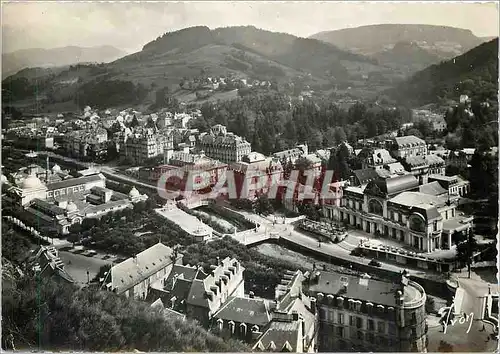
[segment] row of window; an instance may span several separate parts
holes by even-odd
[[[376,331],[379,333],[386,333],[386,321],[377,321],[373,319],[366,319],[366,320],[362,317],[350,315],[349,318],[349,326],[358,328],[359,329],[364,329],[368,331]],[[341,325],[346,325],[344,313],[337,313],[336,319],[334,316],[334,312],[330,310],[320,309],[320,318],[325,319],[331,322]],[[396,334],[396,326],[394,323],[390,323],[387,327],[389,334]],[[338,327],[342,328],[343,331],[343,327]]]
[[[79,191],[83,191],[85,186],[81,185],[80,186],[63,188],[58,190],[50,191],[47,192],[47,196],[50,197],[62,195],[70,194],[71,190],[74,193]]]

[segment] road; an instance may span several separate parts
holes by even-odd
[[[75,281],[76,285],[83,286],[87,284],[87,270],[89,273],[89,279],[92,280],[97,274],[101,266],[108,264],[111,264],[111,261],[103,260],[95,256],[93,257],[87,257],[83,255],[79,254],[74,254],[70,252],[66,251],[59,251],[59,256],[65,265],[64,269]]]
[[[483,298],[488,292],[488,284],[492,293],[498,292],[498,284],[495,280],[496,273],[492,270],[489,275],[472,273],[469,279],[467,270],[453,275],[459,286],[457,293],[461,291],[461,295],[456,296],[458,315],[456,316],[457,322],[448,326],[444,333],[441,326],[436,322],[434,326],[429,325],[429,343],[428,352],[434,352],[440,351],[440,346],[441,342],[449,343],[452,347],[452,351],[479,352],[493,352],[498,346],[498,340],[493,335],[494,329],[492,325],[481,321],[483,310]],[[465,312],[469,319],[460,321],[460,317]]]

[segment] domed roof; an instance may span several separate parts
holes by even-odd
[[[44,186],[40,179],[34,175],[29,175],[22,183],[21,188],[24,189],[35,189],[39,188],[44,187]]]
[[[129,197],[139,197],[140,195],[139,191],[134,187],[133,187],[129,193]]]
[[[78,209],[78,208],[73,202],[69,202],[66,207],[66,210],[69,212],[77,211]]]
[[[56,173],[59,172],[61,172],[61,167],[59,165],[55,164],[52,168],[52,171]]]

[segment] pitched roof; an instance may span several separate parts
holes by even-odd
[[[354,170],[353,172],[356,177],[360,183],[362,185],[379,178],[379,176],[375,170],[371,168],[367,168],[369,169],[364,169]]]
[[[130,258],[112,267],[110,271],[111,273],[112,289],[115,289],[118,294],[122,293],[132,287],[164,268],[172,262],[171,256],[173,255],[173,250],[169,247],[160,243],[158,243],[133,257]]]
[[[280,321],[272,321],[268,329],[259,337],[257,342],[252,349],[259,349],[270,352],[274,351],[285,352],[296,352],[297,348],[298,340],[301,340],[301,325],[299,321],[284,322]]]
[[[428,166],[428,164],[426,160],[423,156],[410,156],[405,158],[405,160],[408,165],[412,167]]]
[[[438,181],[436,181],[428,183],[419,186],[419,192],[422,193],[431,195],[436,196],[442,195],[448,192],[448,191],[441,186]]]
[[[218,312],[213,315],[216,319],[231,320],[237,323],[244,323],[261,326],[267,325],[271,320],[271,316],[269,310],[269,308],[266,303],[268,300],[257,298],[250,298],[232,297],[225,302],[225,303]]]

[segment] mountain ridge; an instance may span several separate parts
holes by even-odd
[[[5,78],[25,68],[40,67],[56,67],[83,63],[98,62],[96,63],[110,62],[127,54],[126,52],[109,45],[86,47],[74,46],[70,46],[51,48],[32,48],[22,49],[7,53],[2,54],[2,77]]]
[[[457,100],[462,93],[471,96],[477,96],[481,101],[488,100],[497,101],[498,87],[498,37],[472,49],[461,55],[446,61],[431,66],[417,73],[387,92],[391,96],[401,102],[419,105],[431,103],[441,100]]]

